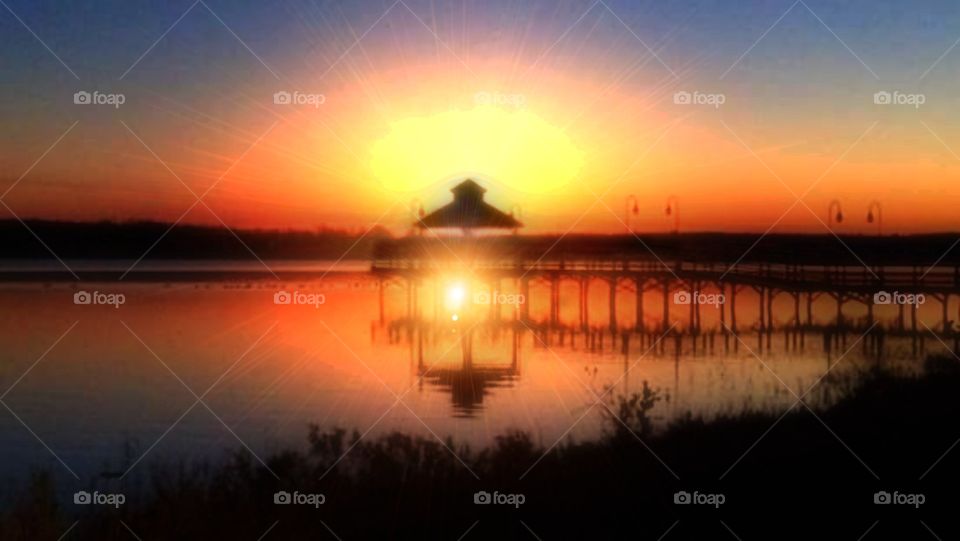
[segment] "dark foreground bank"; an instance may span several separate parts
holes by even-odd
[[[58,501],[49,478],[38,473],[29,489],[3,498],[10,503],[0,514],[0,540],[66,539],[252,539],[541,539],[710,539],[779,540],[959,539],[957,482],[960,478],[960,446],[952,449],[960,434],[960,362],[951,357],[929,359],[923,376],[898,376],[883,372],[866,373],[855,391],[828,409],[814,414],[799,404],[787,414],[748,414],[706,422],[689,418],[655,434],[646,413],[659,397],[653,390],[609,406],[609,431],[599,442],[568,442],[548,450],[521,433],[504,435],[493,448],[479,453],[447,443],[396,434],[370,440],[342,432],[310,431],[308,451],[279,453],[267,460],[268,468],[244,453],[220,465],[155,466],[145,486],[101,482],[88,488],[123,493],[127,500],[117,508]]]

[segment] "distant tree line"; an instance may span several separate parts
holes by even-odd
[[[155,222],[72,222],[29,220],[23,224],[15,220],[2,220],[0,224],[0,259],[48,259],[53,257],[50,250],[65,259],[137,259],[156,243],[145,259],[250,259],[250,252],[243,244],[263,259],[311,259],[338,258],[349,250],[348,257],[354,259],[370,258],[375,243],[390,235],[384,228],[377,226],[366,233],[332,229],[307,230],[248,230],[196,225],[176,225],[171,229],[170,224]]]

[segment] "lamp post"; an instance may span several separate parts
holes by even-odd
[[[840,200],[835,199],[830,202],[828,209],[828,224],[838,224],[842,223],[843,219],[843,215]]]
[[[633,195],[629,195],[626,199],[625,204],[625,223],[628,231],[632,233],[633,231],[630,226],[631,216],[635,216],[639,215],[638,201],[637,197]]]
[[[876,199],[869,204],[866,219],[868,223],[877,223],[877,235],[882,237],[882,211],[881,204]]]
[[[674,224],[673,233],[679,233],[679,200],[676,196],[672,195],[666,199],[665,215],[668,217],[673,216]]]

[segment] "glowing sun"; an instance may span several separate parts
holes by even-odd
[[[466,111],[457,110],[410,118],[391,123],[390,132],[373,144],[371,166],[374,174],[389,189],[399,191],[416,191],[456,177],[478,177],[498,182],[510,188],[525,192],[542,193],[556,189],[572,181],[585,163],[583,154],[563,131],[527,109],[507,110],[494,106],[482,105]]]

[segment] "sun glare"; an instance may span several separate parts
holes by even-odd
[[[558,188],[572,181],[584,164],[583,154],[563,131],[529,110],[508,110],[484,104],[467,111],[449,111],[426,116],[409,118],[392,123],[390,133],[373,144],[371,168],[386,188],[397,191],[412,191],[424,189],[439,182],[461,177],[477,177],[501,183],[512,189],[532,193],[544,193]]]
[[[456,284],[448,287],[446,298],[448,308],[453,309],[458,309],[462,306],[466,296],[466,291],[464,286],[460,284]]]

